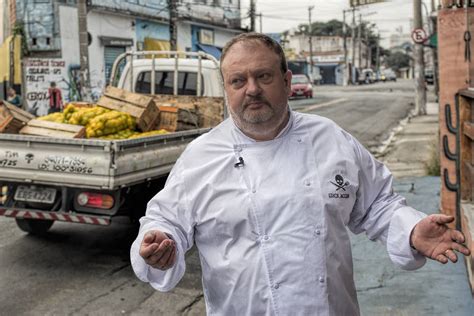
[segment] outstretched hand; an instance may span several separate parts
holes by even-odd
[[[146,233],[142,241],[140,248],[139,253],[146,263],[154,268],[161,270],[166,270],[170,268],[174,265],[175,261],[176,253],[176,247],[175,242],[171,239],[164,233],[158,230],[153,230]]]
[[[427,257],[440,262],[444,264],[448,262],[448,259],[453,262],[457,262],[457,256],[454,250],[465,255],[470,255],[470,250],[461,244],[464,243],[465,239],[462,233],[456,230],[450,228],[446,225],[454,221],[454,217],[442,214],[433,214],[423,219],[413,228],[411,236],[411,244],[418,252]]]

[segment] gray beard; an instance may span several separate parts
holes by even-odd
[[[239,113],[232,111],[230,107],[228,107],[229,111],[234,122],[242,131],[242,132],[248,136],[257,136],[266,137],[269,135],[276,135],[282,127],[282,124],[286,116],[285,115],[288,111],[288,107],[281,113],[276,113],[274,109],[267,105],[268,108],[262,113],[252,114],[253,115],[247,114],[245,110]]]

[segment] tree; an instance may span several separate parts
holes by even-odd
[[[343,36],[343,22],[336,20],[331,20],[327,22],[312,22],[312,36]],[[296,34],[303,34],[307,35],[309,30],[308,24],[302,24],[298,25],[297,29]],[[346,35],[349,35],[350,29],[346,23]]]
[[[396,71],[398,71],[400,68],[409,67],[410,63],[410,57],[406,54],[402,52],[393,52],[386,58],[386,62],[389,67]]]

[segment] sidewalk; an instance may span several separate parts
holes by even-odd
[[[400,127],[401,131],[392,139],[391,145],[387,148],[385,156],[381,159],[392,172],[395,178],[402,178],[410,176],[422,176],[426,175],[426,170],[425,165],[433,151],[438,138],[438,104],[430,101],[427,105],[427,115],[421,116],[417,116],[409,118],[403,122]]]
[[[370,242],[365,235],[352,236],[354,264],[354,273],[359,301],[362,315],[473,315],[474,303],[468,283],[464,260],[459,260],[457,264],[450,263],[445,265],[429,260],[424,267],[416,271],[404,271],[394,266],[390,261],[386,252],[385,248]],[[425,162],[429,160],[431,149],[438,135],[438,105],[434,103],[428,103],[428,115],[413,117],[406,122],[402,129],[395,137],[387,153],[382,159],[392,171],[396,179],[394,187],[395,191],[403,195],[411,206],[429,214],[438,213],[439,205],[440,178],[426,176],[425,167]]]

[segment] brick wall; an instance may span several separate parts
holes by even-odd
[[[440,129],[440,140],[442,140],[444,135],[448,135],[449,146],[452,152],[456,150],[455,136],[448,131],[446,126],[445,105],[450,103],[453,114],[451,118],[455,119],[455,96],[460,90],[465,89],[470,86],[471,76],[474,72],[474,53],[471,62],[465,61],[465,53],[466,45],[464,39],[467,24],[466,11],[471,20],[469,28],[472,34],[474,34],[474,9],[464,10],[441,9],[438,16],[439,57],[440,97],[439,101],[440,109],[439,113]],[[441,209],[443,213],[454,215],[456,206],[455,193],[448,190],[442,180],[441,201]],[[455,162],[448,160],[445,155],[441,143],[440,150],[441,175],[443,180],[444,173],[444,169],[447,169],[451,183],[456,183],[456,175]],[[471,51],[474,52],[473,39],[471,42]]]

